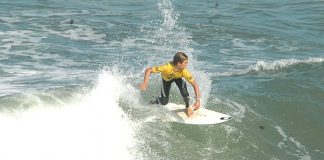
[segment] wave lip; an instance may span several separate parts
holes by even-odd
[[[282,59],[271,62],[267,62],[262,60],[256,62],[256,64],[252,65],[251,65],[245,69],[241,70],[237,70],[213,74],[212,76],[218,77],[231,76],[236,76],[248,74],[257,72],[274,71],[278,71],[295,65],[302,64],[311,64],[322,63],[324,62],[324,58],[322,57],[318,57],[316,58],[310,58],[302,60],[294,59]]]
[[[298,64],[304,63],[307,64],[319,63],[324,62],[324,58],[310,58],[305,60],[291,59],[285,59],[277,60],[273,62],[257,61],[258,62],[254,65],[249,67],[248,70],[251,71],[266,71],[279,70],[288,67]]]

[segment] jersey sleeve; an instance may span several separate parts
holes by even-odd
[[[194,79],[192,75],[189,71],[185,69],[183,72],[183,76],[191,85],[193,83]]]
[[[153,66],[152,69],[152,73],[158,73],[162,72],[167,68],[167,64],[163,64],[165,65],[155,66]]]

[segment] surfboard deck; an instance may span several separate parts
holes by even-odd
[[[203,108],[199,108],[198,110],[194,111],[192,116],[188,117],[186,113],[185,112],[185,106],[180,104],[168,103],[167,105],[161,106],[165,109],[171,113],[167,115],[168,120],[180,123],[191,124],[201,125],[214,124],[225,122],[231,119],[232,119],[232,117],[228,115],[214,111]]]

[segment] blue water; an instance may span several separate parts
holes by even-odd
[[[99,159],[242,159],[317,160],[324,159],[324,144],[321,139],[324,134],[324,60],[324,30],[323,25],[324,5],[323,1],[219,1],[190,1],[178,0],[136,1],[132,0],[94,1],[87,0],[77,1],[46,0],[10,1],[0,1],[0,159]],[[217,125],[200,126],[179,124],[160,120],[165,114],[160,110],[147,106],[146,102],[160,93],[160,75],[152,75],[147,92],[140,92],[137,86],[143,79],[143,73],[146,67],[160,64],[171,60],[176,51],[183,51],[189,55],[189,69],[193,74],[202,92],[202,101],[203,107],[233,116],[233,120]],[[174,85],[171,90],[171,101],[175,103],[183,103],[177,89]],[[189,92],[193,96],[193,89],[189,86]]]

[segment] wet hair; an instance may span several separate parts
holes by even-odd
[[[177,52],[174,57],[173,60],[173,64],[176,65],[180,62],[181,63],[183,63],[184,60],[188,60],[188,56],[183,52]]]

